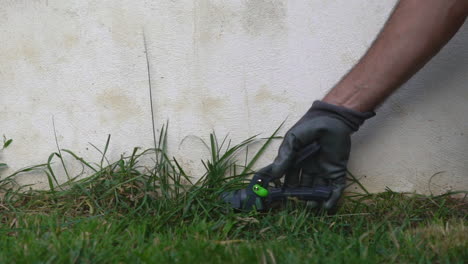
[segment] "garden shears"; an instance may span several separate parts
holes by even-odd
[[[295,198],[306,201],[318,201],[316,202],[326,201],[330,196],[332,192],[332,186],[319,185],[310,187],[297,186],[299,187],[291,187],[288,183],[289,180],[287,174],[283,185],[279,180],[279,178],[274,178],[266,172],[269,170],[264,168],[256,173],[250,182],[247,188],[223,193],[221,197],[224,201],[228,203],[235,209],[248,211],[255,209],[261,211],[269,210],[273,204],[277,202],[283,202],[290,198]],[[308,158],[318,153],[320,149],[319,145],[315,143],[306,147],[298,153],[295,164],[293,169],[300,169],[304,161]],[[270,187],[270,183],[275,183],[275,187]]]

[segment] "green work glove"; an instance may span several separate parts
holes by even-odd
[[[350,135],[354,132],[363,124],[365,120],[375,115],[374,111],[364,113],[343,107],[319,101],[315,101],[312,106],[304,116],[287,132],[279,149],[278,154],[273,163],[269,167],[269,171],[274,178],[285,176],[285,187],[311,187],[315,185],[325,185],[334,187],[331,197],[320,206],[327,210],[333,208],[341,196],[346,184],[345,179],[347,162],[348,162],[351,145]],[[319,152],[315,155],[313,155],[300,163],[300,167],[294,166],[299,152],[305,147],[316,142],[320,147]],[[314,208],[320,205],[313,201],[308,204]]]

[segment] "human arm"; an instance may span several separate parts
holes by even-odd
[[[394,91],[404,83],[429,61],[454,35],[463,24],[468,14],[468,0],[401,0],[398,4],[376,40],[364,56],[342,80],[324,97],[322,101],[363,112],[373,110],[380,104]]]
[[[322,204],[323,208],[328,209],[334,207],[345,187],[346,168],[351,146],[351,136],[367,118],[373,117],[373,110],[395,90],[415,73],[444,46],[462,25],[468,15],[468,0],[401,0],[396,7],[380,34],[364,56],[353,68],[325,97],[321,102],[316,102],[306,114],[287,132],[278,152],[277,156],[271,167],[271,174],[275,177],[286,174],[301,186],[320,185],[328,185],[335,188],[329,200]],[[319,154],[308,161],[301,171],[290,171],[291,166],[300,150],[316,141],[321,147]]]

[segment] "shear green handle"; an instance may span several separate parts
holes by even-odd
[[[253,192],[257,195],[263,198],[269,195],[267,194],[269,193],[267,189],[258,184],[255,184],[253,187]]]

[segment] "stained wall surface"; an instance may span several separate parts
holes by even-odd
[[[376,36],[397,1],[345,0],[324,1],[242,0],[151,1],[147,0],[72,1],[54,0],[2,0],[0,6],[0,133],[15,140],[11,146],[0,153],[0,162],[9,164],[9,169],[0,171],[2,176],[25,166],[43,163],[58,147],[73,150],[80,156],[99,162],[100,154],[90,143],[102,149],[109,133],[111,137],[108,158],[113,161],[136,146],[147,148],[153,147],[152,123],[143,33],[146,39],[150,63],[155,125],[158,129],[169,120],[169,150],[194,177],[200,176],[204,172],[200,160],[208,158],[209,152],[200,139],[207,141],[210,132],[215,131],[220,138],[228,134],[234,144],[256,134],[266,138],[286,119],[282,134],[308,109],[313,101],[320,98],[356,63]],[[431,193],[468,189],[468,25],[465,25],[447,47],[377,111],[378,115],[367,123],[354,137],[350,169],[370,191],[382,191],[387,187],[396,191]],[[47,186],[44,174],[37,172],[19,175],[20,183],[35,183],[37,188]],[[267,165],[274,157],[279,141],[276,141],[256,166]],[[74,175],[82,169],[66,155],[69,173]],[[55,159],[54,167],[60,172],[60,163]],[[259,143],[250,148],[251,153],[258,147]],[[62,181],[66,179],[63,173],[59,173]]]

